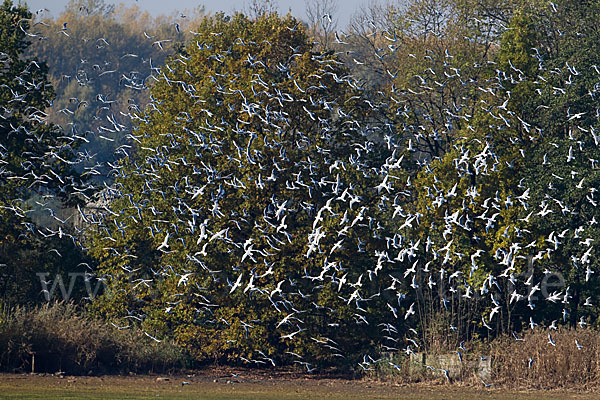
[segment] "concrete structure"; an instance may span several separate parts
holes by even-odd
[[[468,354],[449,353],[441,354],[428,354],[420,352],[420,353],[410,353],[410,361],[414,367],[422,370],[427,366],[435,368],[436,371],[447,370],[449,379],[456,379],[468,375],[473,374],[485,380],[491,379],[491,369],[492,365],[490,356],[476,356]]]

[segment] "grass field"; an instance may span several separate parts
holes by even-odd
[[[563,392],[527,392],[505,391],[499,389],[469,388],[446,385],[421,385],[399,386],[374,382],[351,381],[335,379],[296,378],[292,379],[263,377],[259,379],[253,378],[219,376],[169,377],[169,381],[157,381],[156,377],[149,376],[133,377],[61,377],[53,376],[0,374],[0,399],[196,399],[218,400],[225,399],[322,399],[343,400],[358,399],[363,400],[380,399],[435,400],[475,399],[513,400],[538,399],[576,399],[581,400],[598,399],[599,393],[587,394]],[[183,381],[190,383],[182,386]]]

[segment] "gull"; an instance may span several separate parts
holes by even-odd
[[[168,243],[167,243],[170,236],[169,232],[167,232],[165,237],[163,241],[159,247],[156,249],[159,251],[163,251],[164,248],[168,249],[169,247]]]
[[[242,275],[244,275],[245,274],[241,273],[240,274],[235,282],[231,288],[231,290],[229,290],[229,294],[233,293],[238,288],[243,285],[241,283],[242,279]]]
[[[123,326],[119,326],[115,324],[112,321],[111,324],[119,330],[123,330],[128,328],[132,325]]]
[[[268,268],[264,273],[259,276],[259,278],[263,278],[269,275],[275,274],[274,273],[272,266],[274,264],[267,264],[266,260],[264,260],[266,266],[268,266]]]
[[[551,295],[546,298],[546,300],[550,301],[554,303],[560,299],[560,294],[561,296],[562,292],[558,292],[556,291],[551,294]]]
[[[276,231],[278,233],[282,232],[280,231],[285,231],[287,228],[288,227],[286,223],[285,225],[285,220],[287,216],[288,215],[284,215],[279,225],[277,226]]]
[[[397,370],[400,371],[402,371],[401,367],[389,361],[388,362],[389,364]]]
[[[574,114],[573,114],[569,116],[568,121],[570,121],[574,119],[580,119],[584,114],[585,116],[586,112],[582,112]]]
[[[292,313],[285,316],[282,320],[277,323],[276,328],[279,328],[281,325],[289,323],[290,319],[295,313],[296,312],[292,312]]]
[[[341,44],[348,44],[348,43],[341,40],[337,32],[334,32],[334,35],[336,43]]]
[[[254,244],[250,244],[245,250],[245,251],[241,259],[241,262],[245,262],[244,261],[248,256],[253,262],[257,262],[256,261],[252,255],[252,252],[255,251],[259,251],[257,250],[253,250],[253,245]]]
[[[272,297],[277,293],[282,294],[281,286],[285,281],[286,280],[282,280],[278,282],[275,289],[274,289],[270,292],[269,296]]]
[[[566,162],[568,163],[575,159],[575,157],[573,155],[573,148],[574,147],[570,146],[568,152],[568,154]]]
[[[531,329],[533,330],[538,324],[534,322],[532,317],[530,317],[530,321],[529,324]]]
[[[344,284],[347,283],[347,277],[348,273],[347,273],[341,277],[338,281],[338,292],[339,292]]]
[[[51,249],[47,252],[55,252],[59,257],[63,257],[62,256],[58,250],[53,248],[54,249]]]
[[[494,384],[490,384],[486,383],[480,376],[481,383],[482,382],[486,388],[492,388],[490,387]]]
[[[516,341],[519,342],[525,342],[525,339],[520,338],[516,335],[514,331],[513,330],[512,334]]]
[[[466,289],[465,294],[462,295],[462,297],[470,299],[471,297],[472,299],[471,292],[471,288],[472,290],[471,286],[466,286]]]
[[[456,194],[457,184],[459,183],[455,183],[453,187],[447,192],[446,197],[456,197],[457,193]]]
[[[161,40],[153,41],[152,46],[157,45],[162,51],[163,49],[162,43],[172,42],[171,41],[173,40],[168,39],[165,39]]]
[[[110,45],[105,38],[101,37],[102,38],[99,38],[95,41],[98,42],[102,42],[108,46],[110,46]]]
[[[304,106],[302,106],[304,110],[313,121],[316,121],[315,114],[310,111]]]
[[[416,275],[413,275],[412,280],[410,287],[416,290],[417,288],[418,290],[419,286],[416,282]]]
[[[299,85],[295,79],[293,81],[296,87],[300,92],[305,93],[305,89],[304,91]]]
[[[486,322],[484,316],[482,316],[482,322],[483,326],[489,330],[493,330],[492,329]]]
[[[593,271],[587,264],[586,270],[585,281],[588,282],[591,276],[591,274],[595,273],[595,271]]]
[[[397,309],[389,304],[388,302],[387,305],[390,310],[396,319],[398,318],[397,313]]]
[[[440,369],[440,371],[442,371],[447,381],[450,382],[449,371],[448,369]]]
[[[184,286],[187,285],[187,282],[189,278],[189,276],[193,275],[193,273],[186,273],[188,274],[183,274],[179,280],[177,286],[180,286],[183,282]]]
[[[286,335],[283,335],[279,338],[284,339],[292,339],[294,336],[304,330],[300,329],[297,331],[295,331],[291,333]]]
[[[297,23],[297,24],[292,27],[290,27],[286,26],[287,29],[292,32],[295,32],[300,24],[300,22]]]
[[[68,28],[67,27],[67,22],[64,22],[62,27],[60,31],[56,32],[58,33],[62,33],[68,37],[70,37],[70,35],[66,32],[70,29]]]
[[[490,314],[489,318],[491,322],[491,320],[494,316],[497,312],[498,313],[501,307],[502,306],[497,306],[495,307],[494,307],[490,313]]]
[[[389,32],[385,31],[383,33],[384,38],[388,40],[388,41],[395,42],[398,40],[395,30],[391,33],[393,33],[393,36],[392,37],[388,36],[389,34]],[[385,34],[387,33],[388,35]]]
[[[254,276],[255,275],[251,275],[250,278],[249,282],[245,288],[244,289],[244,293],[246,293],[249,289],[252,292],[255,287],[253,284]]]
[[[507,105],[510,99],[510,91],[507,92],[508,96],[507,98],[501,106],[498,106],[499,109],[503,109],[503,110],[507,111]]]
[[[331,249],[329,254],[331,255],[334,251],[340,249],[340,250],[344,248],[342,245],[344,238],[342,238],[342,239],[335,243],[333,247]]]
[[[152,336],[145,331],[144,330],[144,334],[153,340],[159,343],[163,340],[156,339],[158,338]]]

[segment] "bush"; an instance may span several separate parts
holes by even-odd
[[[0,370],[15,372],[31,372],[34,366],[36,372],[51,372],[62,371],[69,374],[84,374],[142,372],[167,372],[186,367],[189,359],[186,353],[173,343],[166,340],[158,343],[147,337],[142,330],[135,328],[119,330],[103,320],[86,316],[72,303],[50,303],[34,308],[17,307],[4,311],[0,317]]]
[[[528,388],[545,389],[568,388],[589,388],[597,385],[600,375],[600,336],[597,330],[591,329],[573,329],[564,328],[557,330],[535,330],[522,335],[524,341],[517,341],[512,337],[499,338],[492,343],[493,365],[492,374],[494,382]],[[549,332],[555,345],[550,344]],[[576,343],[584,347],[579,350]],[[533,360],[530,365],[529,358]]]

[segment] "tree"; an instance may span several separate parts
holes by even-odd
[[[54,126],[44,124],[46,115],[44,111],[53,96],[53,91],[47,80],[47,67],[35,59],[24,59],[22,56],[29,44],[25,33],[29,28],[31,15],[24,7],[13,7],[10,1],[4,1],[1,16],[4,28],[0,37],[0,46],[2,53],[2,67],[0,77],[0,100],[3,106],[0,127],[2,131],[2,143],[4,150],[2,157],[4,166],[0,177],[3,201],[8,202],[20,196],[26,195],[26,188],[33,183],[34,187],[40,187],[43,180],[48,179],[48,185],[57,185],[59,181],[53,174],[42,179],[36,178],[50,172],[53,167],[62,169],[53,170],[57,175],[63,176],[66,165],[59,162],[57,158],[68,153],[73,148],[60,142]]]
[[[524,182],[532,191],[532,204],[539,204],[543,212],[538,218],[534,218],[534,237],[544,237],[546,246],[538,245],[547,252],[540,261],[551,266],[565,280],[564,303],[554,307],[554,314],[564,322],[574,326],[598,309],[589,305],[597,303],[598,282],[594,275],[598,267],[595,256],[598,250],[593,241],[599,232],[596,222],[600,218],[596,205],[596,189],[599,183],[597,161],[600,157],[596,133],[600,127],[600,118],[597,113],[598,103],[599,74],[595,65],[599,36],[594,23],[600,13],[600,3],[596,1],[583,2],[561,1],[541,9],[539,16],[533,23],[533,28],[540,33],[538,42],[533,48],[533,57],[539,62],[536,93],[535,112],[530,113],[532,124],[539,130],[542,137],[530,150],[524,172]]]
[[[598,6],[592,2],[581,10],[581,25],[569,28],[572,33],[555,36],[559,43],[546,41],[550,32],[567,30],[561,25],[568,19],[555,12],[547,14],[545,9],[525,7],[516,10],[502,38],[494,63],[495,71],[489,71],[476,83],[483,95],[477,95],[480,105],[468,119],[468,127],[461,129],[451,149],[419,171],[415,184],[419,189],[412,213],[421,215],[421,227],[401,231],[408,237],[415,236],[429,244],[430,251],[422,255],[422,263],[442,259],[440,271],[434,268],[423,279],[442,272],[451,277],[447,282],[436,281],[436,290],[414,293],[417,298],[421,296],[425,317],[430,307],[431,319],[423,318],[424,336],[434,320],[442,318],[449,321],[457,341],[484,335],[492,337],[537,324],[549,324],[554,320],[573,326],[590,316],[598,287],[593,275],[598,265],[594,262],[597,212],[595,194],[598,176],[594,165],[598,157],[595,135],[599,118],[590,110],[596,109],[595,90],[598,77],[588,55],[597,39],[591,23],[584,20],[584,15],[594,18]],[[573,4],[567,2],[560,7],[567,13],[574,10]],[[467,304],[467,310],[454,309],[455,301]],[[451,294],[439,288],[441,284],[452,286]],[[466,303],[465,296],[474,298]]]
[[[70,1],[66,8],[72,10],[77,11],[81,16],[98,15],[107,17],[114,13],[115,8],[114,5],[110,5],[106,4],[104,0],[70,0]]]
[[[100,262],[99,273],[107,275],[108,289],[94,308],[112,318],[140,318],[144,327],[159,336],[172,334],[200,359],[251,360],[260,363],[301,362],[310,370],[314,363],[330,364],[359,358],[359,350],[376,347],[380,314],[372,311],[384,305],[377,292],[384,262],[373,255],[386,247],[382,225],[375,223],[378,204],[376,161],[383,151],[375,143],[369,126],[361,124],[369,110],[341,62],[329,54],[315,53],[302,25],[291,16],[262,15],[251,21],[239,13],[230,18],[220,14],[204,19],[192,41],[160,71],[160,81],[152,88],[152,101],[137,126],[138,152],[124,163],[116,185],[120,197],[112,204],[91,245],[91,253]]]
[[[277,12],[278,4],[277,0],[251,0],[247,7],[247,13],[249,17],[253,18],[257,18]]]
[[[77,166],[79,171],[98,183],[112,181],[111,170],[107,162],[112,164],[126,153],[134,141],[131,135],[132,118],[136,111],[144,107],[148,98],[148,88],[154,81],[154,66],[162,64],[167,56],[172,54],[189,33],[187,29],[196,15],[176,19],[163,17],[154,19],[142,14],[138,8],[120,9],[116,12],[102,0],[71,1],[62,14],[53,20],[46,19],[29,31],[34,41],[27,54],[49,62],[49,77],[56,90],[56,95],[48,112],[50,121],[81,138],[82,144],[80,150],[95,155]]]
[[[337,25],[337,18],[334,16],[338,8],[338,4],[336,0],[306,0],[305,4],[309,28],[309,32],[312,38],[314,38],[316,46],[322,50],[332,50],[333,33],[336,31]]]
[[[43,235],[55,237],[42,241],[39,231],[28,217],[30,210],[27,201],[35,195],[50,197],[69,204],[74,204],[81,199],[76,193],[85,196],[89,191],[79,176],[74,173],[75,156],[74,152],[79,143],[77,139],[64,134],[58,127],[47,122],[46,110],[54,95],[52,88],[47,79],[48,66],[34,58],[24,57],[29,43],[27,34],[31,26],[32,15],[25,7],[12,5],[11,1],[5,0],[0,8],[0,22],[3,28],[0,32],[0,162],[0,205],[2,217],[0,225],[0,285],[4,303],[27,303],[43,299],[36,284],[39,280],[35,273],[47,271],[65,271],[75,266],[79,261],[72,259],[78,252],[73,243],[69,244],[67,227],[52,232],[46,231]],[[66,255],[61,264],[55,256],[46,254],[53,247],[59,255],[61,251]]]

